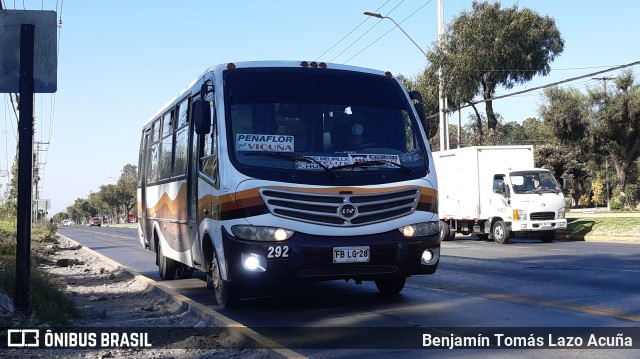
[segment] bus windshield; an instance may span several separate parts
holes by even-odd
[[[382,76],[324,69],[315,71],[296,69],[236,69],[225,72],[227,133],[231,160],[240,171],[253,177],[265,179],[278,179],[295,173],[307,178],[318,177],[318,173],[328,174],[323,178],[338,178],[364,171],[416,178],[425,175],[427,166],[426,148],[409,103],[396,80]]]

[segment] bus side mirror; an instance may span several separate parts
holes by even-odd
[[[425,113],[422,96],[420,92],[416,90],[412,90],[409,94],[410,98],[415,101],[414,104],[415,109],[421,122],[425,125],[425,131],[428,135],[430,131],[428,123],[425,117]]]
[[[198,99],[193,102],[192,110],[195,132],[200,135],[205,135],[209,133],[211,128],[211,109],[208,101],[204,101],[200,99]]]

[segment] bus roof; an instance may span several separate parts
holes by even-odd
[[[243,62],[238,62],[218,64],[210,67],[198,77],[192,81],[177,95],[167,102],[144,123],[144,129],[166,110],[169,106],[182,97],[200,80],[208,73],[213,73],[217,75],[228,69],[228,66],[233,65],[235,69],[242,68],[287,68],[310,67],[325,67],[329,69],[335,69],[339,70],[366,73],[383,76],[389,74],[383,71],[367,68],[348,65],[310,61],[245,61]]]

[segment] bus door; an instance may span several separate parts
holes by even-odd
[[[189,188],[191,192],[189,195],[189,224],[192,238],[198,238],[197,245],[193,248],[194,261],[198,263],[203,263],[204,257],[202,250],[201,238],[199,238],[199,224],[201,221],[208,218],[218,220],[219,179],[217,145],[217,131],[215,109],[213,105],[213,101],[209,101],[210,113],[209,123],[211,126],[209,133],[199,135],[192,131],[193,140],[192,143],[192,160],[190,168],[189,183]]]
[[[142,139],[139,162],[138,179],[140,190],[140,196],[138,199],[138,217],[139,225],[142,230],[143,237],[140,239],[144,247],[149,247],[150,231],[150,226],[148,218],[147,188],[148,184],[147,170],[149,170],[150,150],[149,143],[150,135],[150,131],[148,130],[143,134]]]

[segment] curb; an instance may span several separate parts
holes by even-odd
[[[636,237],[612,236],[603,236],[581,235],[570,235],[556,234],[555,239],[560,240],[583,241],[598,242],[596,241],[605,242],[609,242],[632,243],[640,243],[640,238]]]
[[[212,322],[216,327],[233,328],[232,332],[237,338],[248,344],[250,348],[264,353],[271,358],[292,359],[308,359],[307,357],[290,349],[283,348],[283,346],[274,340],[270,339],[237,321],[227,317],[212,309],[200,303],[198,303],[150,278],[147,277],[97,252],[92,249],[73,240],[63,235],[57,233],[58,236],[62,237],[71,242],[81,246],[103,261],[116,268],[130,273],[136,280],[144,282],[152,286],[152,290],[158,290],[202,319]]]

